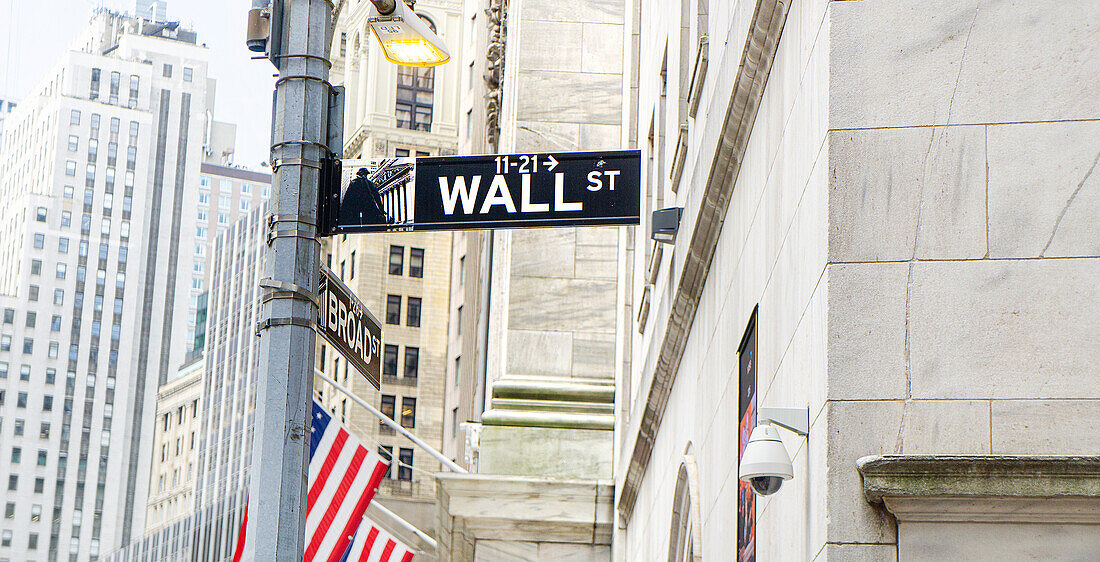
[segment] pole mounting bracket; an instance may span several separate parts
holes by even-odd
[[[313,329],[317,328],[316,323],[310,320],[296,317],[282,317],[280,318],[269,318],[259,321],[256,326],[255,334],[259,336],[262,331],[270,327],[285,326],[298,326]]]
[[[265,303],[273,300],[286,298],[306,301],[312,303],[319,311],[320,307],[320,301],[317,295],[305,288],[295,284],[276,280],[269,278],[260,279],[259,287],[271,290],[264,294],[261,300]]]

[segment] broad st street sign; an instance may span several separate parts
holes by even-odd
[[[329,186],[322,195],[322,235],[342,233],[612,225],[638,225],[640,209],[640,153],[636,150],[623,151],[540,153],[469,156],[456,156],[343,161],[338,193],[334,179],[324,182]]]
[[[322,266],[318,293],[320,304],[318,328],[320,333],[344,356],[346,360],[360,372],[376,389],[380,388],[380,371],[382,347],[382,329],[380,323],[358,299],[351,290],[338,279],[328,268]]]

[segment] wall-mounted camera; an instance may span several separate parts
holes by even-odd
[[[759,425],[753,429],[740,461],[738,475],[740,480],[750,484],[755,493],[762,496],[770,495],[778,492],[784,481],[793,478],[793,466],[776,426],[783,427],[803,436],[808,435],[808,409],[794,408],[762,408],[758,412]]]

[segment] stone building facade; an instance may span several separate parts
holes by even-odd
[[[1092,53],[1100,7],[1088,1],[1062,5],[966,2],[688,1],[672,3],[635,0],[638,144],[642,150],[646,208],[684,208],[675,244],[656,244],[639,228],[630,272],[634,304],[629,376],[619,389],[615,553],[616,560],[730,560],[749,527],[739,526],[738,509],[752,499],[738,483],[739,421],[746,402],[740,381],[751,358],[756,406],[807,409],[808,437],[780,429],[795,475],[774,495],[755,498],[753,540],[739,559],[784,560],[1087,559],[1099,551],[1100,493],[1095,480],[1100,442],[1094,430],[1100,397],[1100,316],[1096,311],[1100,274],[1096,163],[1100,145],[1100,100],[1088,88],[1100,78],[1100,63]]]
[[[445,449],[468,463],[474,474],[439,473],[439,560],[605,560],[610,557],[611,485],[615,384],[621,365],[615,349],[624,332],[625,288],[619,277],[629,239],[626,227],[513,230],[456,233],[452,285],[450,358],[457,363],[458,378],[449,380],[447,404],[451,416],[469,425],[454,431]],[[612,1],[548,4],[521,0],[466,3],[468,28],[461,68],[470,75],[463,82],[463,102],[471,128],[459,133],[462,153],[552,153],[624,148],[622,123],[628,76],[622,67],[625,3]]]

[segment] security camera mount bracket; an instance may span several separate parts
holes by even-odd
[[[808,408],[761,407],[758,411],[758,415],[759,423],[769,423],[790,430],[801,436],[807,436],[809,429],[809,415]]]

